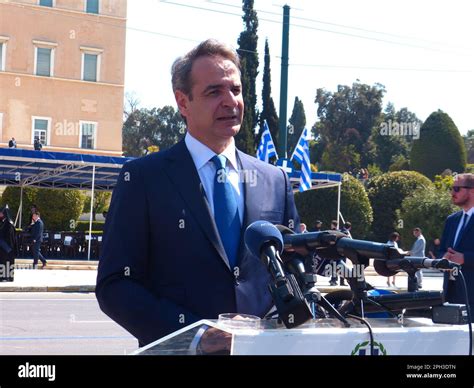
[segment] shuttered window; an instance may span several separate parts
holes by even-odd
[[[87,81],[96,82],[97,82],[97,73],[98,59],[98,55],[84,53],[84,69],[83,80]]]
[[[94,144],[95,132],[96,124],[94,123],[81,123],[81,148],[88,149],[94,149]]]
[[[98,14],[99,12],[99,0],[87,0],[86,11],[87,13],[91,13]]]
[[[46,48],[37,47],[37,58],[36,71],[36,75],[43,76],[51,76],[51,61],[52,49]]]

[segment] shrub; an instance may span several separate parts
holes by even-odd
[[[411,244],[414,240],[412,233],[413,227],[420,227],[425,237],[428,245],[434,238],[440,238],[442,233],[446,217],[459,209],[451,203],[451,197],[448,191],[444,189],[439,190],[431,187],[422,189],[416,191],[411,195],[404,199],[400,210],[398,214],[403,222],[403,228],[399,230],[403,243],[404,249],[410,249]]]
[[[20,201],[21,195],[21,191],[20,187],[14,186],[8,186],[4,191],[2,197],[2,201],[1,205],[2,207],[8,204],[10,210],[11,216],[15,219],[17,213],[19,208]],[[22,209],[23,213],[22,218],[22,227],[28,224],[30,220],[29,219],[31,205],[35,203],[35,201],[38,189],[31,187],[24,187],[23,192],[23,204]]]
[[[369,230],[372,219],[372,209],[363,185],[356,179],[345,173],[341,190],[341,211],[346,221],[352,222],[352,234],[357,238],[364,238]],[[337,188],[328,188],[326,189],[317,189],[295,194],[295,199],[296,205],[302,222],[306,223],[309,231],[314,230],[316,220],[321,220],[323,223],[323,229],[330,229],[330,221],[337,218]]]
[[[397,219],[397,210],[401,208],[401,204],[406,197],[412,194],[419,188],[430,188],[433,186],[430,180],[421,174],[413,171],[399,171],[384,174],[375,178],[369,182],[368,189],[368,194],[373,211],[372,233],[371,238],[383,242],[387,241],[389,236],[394,230],[398,229]]]
[[[36,203],[41,212],[41,216],[45,223],[45,228],[48,230],[72,230],[82,211],[84,204],[85,196],[80,190],[65,190],[39,189],[36,198]]]
[[[89,221],[78,221],[75,225],[75,231],[89,231],[89,225],[90,225]],[[99,231],[103,231],[103,230],[105,223],[102,221],[93,221],[92,224],[92,231],[95,232]]]

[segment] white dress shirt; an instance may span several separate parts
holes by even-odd
[[[190,153],[197,170],[205,191],[212,214],[214,215],[214,205],[213,201],[214,181],[216,173],[216,165],[210,160],[217,154],[195,138],[188,132],[185,137],[185,144]],[[242,180],[240,178],[239,167],[237,161],[235,143],[232,137],[232,141],[229,145],[222,153],[227,159],[227,163],[226,167],[227,177],[233,188],[237,203],[240,221],[242,225],[244,210],[244,189]]]
[[[463,224],[464,219],[464,215],[467,214],[466,226],[467,226],[474,211],[474,206],[467,211],[463,211],[463,213],[461,217],[457,228],[453,245],[453,249],[454,247],[458,241],[459,235],[460,232]]]

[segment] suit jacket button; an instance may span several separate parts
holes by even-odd
[[[235,286],[239,286],[240,283],[238,278],[235,278],[234,282]]]

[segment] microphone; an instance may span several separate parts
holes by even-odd
[[[283,239],[281,234],[277,228],[272,224],[266,221],[256,221],[248,226],[244,235],[244,240],[247,247],[251,253],[260,258],[272,277],[273,282],[269,286],[279,317],[283,322],[287,328],[295,327],[304,323],[313,317],[309,306],[303,295],[294,275],[285,273],[280,255],[283,250]]]
[[[362,240],[352,239],[342,232],[336,231],[329,231],[313,232],[301,234],[292,234],[290,229],[280,225],[277,227],[283,234],[284,250],[293,250],[302,254],[307,254],[311,252],[317,252],[320,256],[330,259],[338,259],[347,257],[354,262],[354,258],[358,261],[368,262],[369,258],[388,260],[404,257],[403,251],[391,245]]]
[[[440,259],[432,259],[421,257],[404,256],[405,258],[382,261],[384,260],[374,260],[374,267],[377,273],[382,276],[395,276],[399,271],[413,272],[413,273],[420,269],[454,269],[459,265],[444,258]]]
[[[274,225],[266,221],[256,221],[247,227],[244,236],[245,244],[252,254],[260,258],[264,264],[270,271],[273,278],[278,279],[284,277],[284,273],[281,260],[279,256],[283,249],[283,240],[281,234]]]

